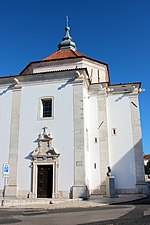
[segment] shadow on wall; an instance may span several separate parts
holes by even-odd
[[[117,102],[121,100],[128,95],[125,94],[123,94],[114,101]]]
[[[121,158],[119,160],[119,158],[116,154],[115,159],[118,158],[118,162],[113,165],[114,164],[111,165],[112,171],[112,175],[115,176],[115,187],[117,192],[120,193],[145,193],[145,191],[141,189],[136,189],[136,184],[142,185],[146,184],[145,183],[144,164],[142,146],[142,140],[140,139],[138,143],[131,149]],[[115,155],[116,153],[114,148],[111,153]],[[120,148],[120,153],[121,151],[121,146]]]
[[[12,87],[14,87],[14,83],[13,85],[8,86],[8,88],[7,88],[0,93],[0,97],[1,96],[11,90],[12,90]]]
[[[119,158],[119,155],[116,155],[116,149],[111,149],[111,154],[114,159],[115,162],[118,158],[117,162],[113,164],[113,160],[108,166],[112,167],[111,168],[111,175],[115,177],[115,188],[116,194],[123,194],[144,193],[148,194],[148,189],[145,181],[144,164],[142,146],[142,140],[140,139],[138,143],[123,156]],[[106,193],[106,184],[107,183],[103,182],[91,190],[90,191],[90,195],[100,195],[98,194],[105,195]],[[106,169],[106,173],[105,174],[107,179],[107,167]],[[120,154],[121,152],[121,146],[120,148]]]
[[[66,83],[62,84],[59,88],[58,86],[58,90],[60,90],[64,88],[68,85],[72,84],[72,82],[76,79],[72,78],[68,80],[67,79]]]

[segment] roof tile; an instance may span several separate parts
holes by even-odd
[[[146,154],[145,156],[144,154],[144,160],[150,160],[150,154]]]
[[[44,59],[44,61],[56,59],[61,59],[72,58],[76,58],[81,56],[85,56],[84,55],[77,51],[76,51],[69,49],[65,49],[63,50],[59,50],[51,55]]]

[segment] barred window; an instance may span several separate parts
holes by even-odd
[[[39,120],[44,119],[53,119],[54,113],[53,114],[54,110],[53,108],[54,102],[54,98],[52,97],[42,97],[39,99],[39,103],[38,118]]]
[[[52,117],[52,98],[48,99],[42,99],[42,110],[43,108],[42,112],[43,110],[42,114],[42,117]]]

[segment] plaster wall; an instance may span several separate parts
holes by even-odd
[[[90,176],[89,178],[90,174],[90,170],[89,166],[90,162],[89,145],[89,106],[88,95],[88,91],[85,86],[83,89],[83,98],[84,114],[84,146],[85,162],[85,179],[86,185],[87,185],[89,189],[90,187],[89,185],[90,181]]]
[[[106,82],[108,81],[108,74],[106,68],[106,66],[102,64],[96,62],[92,62],[88,60],[83,60],[81,64],[81,67],[86,68],[87,68],[88,72],[91,82],[91,83]]]
[[[67,61],[59,61],[59,63],[55,62],[50,62],[43,66],[43,64],[35,66],[33,69],[33,73],[39,73],[53,71],[62,70],[63,67],[63,70],[69,69],[82,68],[87,68],[89,75],[90,78],[92,83],[103,82],[109,81],[108,80],[108,73],[106,69],[106,66],[100,63],[94,61],[86,60],[88,59],[84,59],[80,60],[78,58],[76,61],[74,60],[66,62]]]
[[[112,95],[107,98],[107,105],[108,127],[108,131],[109,147],[110,165],[112,169],[112,173],[115,177],[115,188],[118,189],[130,189],[130,190],[135,188],[136,178],[135,171],[135,167],[134,152],[132,128],[131,119],[130,103],[129,98],[127,94],[115,94],[117,95]],[[116,134],[113,133],[113,129],[115,129]]]
[[[4,185],[4,179],[2,175],[2,171],[3,165],[4,163],[8,163],[9,149],[10,134],[11,118],[12,97],[12,93],[11,90],[7,89],[9,87],[3,87],[5,88],[0,88],[0,127],[1,125],[0,134],[1,151],[0,162],[0,196],[1,194],[1,190],[3,189]]]
[[[61,86],[65,83],[44,83],[43,84],[41,80],[41,84],[33,85],[27,85],[22,87],[21,107],[20,126],[19,149],[18,178],[18,189],[24,191],[30,191],[31,181],[31,170],[30,165],[31,161],[29,155],[37,146],[37,139],[39,134],[42,133],[42,128],[46,125],[48,128],[48,132],[52,134],[53,138],[53,142],[52,143],[55,148],[57,153],[60,153],[58,175],[58,190],[65,191],[69,192],[69,188],[73,185],[73,125],[73,94],[71,83],[65,86]],[[39,106],[39,102],[41,97],[54,97],[54,119],[46,119],[40,120],[38,116]],[[67,174],[69,169],[69,175]]]
[[[95,95],[89,97],[89,149],[90,159],[89,170],[90,190],[92,194],[98,194],[100,189],[100,160],[99,149],[98,126],[99,128],[98,119],[98,109],[97,96]]]

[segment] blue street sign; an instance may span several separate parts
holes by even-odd
[[[3,164],[3,175],[4,177],[8,177],[9,175],[9,164]]]

